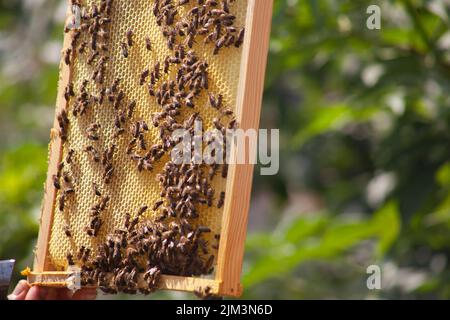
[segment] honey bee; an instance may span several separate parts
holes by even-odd
[[[66,88],[65,91],[64,96],[66,101],[67,101],[71,98],[69,97],[74,97],[75,95],[73,87],[73,83],[69,83]]]
[[[59,181],[59,177],[58,179],[57,175],[53,175],[53,184],[55,188],[55,189],[59,190],[61,189],[61,185]]]
[[[231,116],[235,113],[230,109],[222,109],[221,112],[222,115],[225,116]]]
[[[111,87],[111,92],[113,93],[117,93],[118,91],[118,87],[120,83],[121,79],[120,78],[116,78],[113,83]]]
[[[228,13],[230,13],[229,6],[229,1],[227,0],[222,0],[222,8],[223,12]]]
[[[99,14],[99,9],[97,5],[93,5],[92,7],[92,11],[91,16],[94,18],[98,16]]]
[[[141,86],[145,84],[146,80],[148,77],[150,73],[149,69],[148,68],[146,69],[141,73],[140,78],[140,84]]]
[[[66,50],[64,54],[64,60],[66,65],[70,65],[71,62],[72,50],[73,49],[70,48],[66,49]]]
[[[195,34],[193,33],[189,33],[186,38],[183,44],[189,47],[189,48],[193,48],[193,47],[195,43]]]
[[[98,51],[94,51],[89,57],[87,61],[88,66],[89,65],[93,65],[92,64],[97,57],[99,56],[99,52]]]
[[[209,87],[208,77],[206,72],[203,72],[200,81],[201,79],[201,87],[207,90]]]
[[[145,205],[143,206],[139,209],[139,210],[137,215],[140,216],[146,212],[148,208],[149,207]]]
[[[113,108],[116,110],[119,110],[121,103],[121,99],[119,99],[119,96],[122,91],[120,91],[118,96],[117,97],[116,96],[113,104]]]
[[[107,16],[108,14],[108,17],[111,13],[111,11],[113,0],[106,0],[106,8],[105,10]]]
[[[224,126],[221,124],[219,119],[218,118],[214,118],[213,121],[213,123],[216,129],[222,132],[225,130]]]
[[[222,106],[223,101],[223,97],[220,93],[217,97],[217,98],[211,93],[209,93],[209,100],[211,107],[212,107],[216,109],[220,109]]]
[[[228,169],[229,165],[227,164],[223,164],[222,172],[222,176],[223,178],[227,178],[228,174]]]
[[[170,58],[171,57],[167,56],[164,61],[164,67],[163,69],[164,73],[167,73],[165,74],[169,73],[170,65]]]
[[[147,283],[150,291],[154,290],[157,287],[159,279],[161,275],[161,271],[156,267],[152,267],[154,268],[149,268],[147,272],[144,275],[144,279]]]
[[[127,111],[127,116],[129,119],[132,118],[134,111],[136,107],[136,101],[132,101],[128,106]]]
[[[203,273],[206,274],[211,273],[213,271],[212,268],[215,258],[212,254],[206,262],[204,266]]]
[[[86,261],[86,259],[82,259],[86,256],[86,251],[88,250],[85,246],[81,246],[78,250],[77,255],[77,259],[81,261]]]
[[[214,39],[215,38],[215,34],[216,33],[212,32],[210,33],[205,37],[203,41],[205,45],[206,44],[211,43]],[[207,27],[206,30],[208,30]]]
[[[69,149],[66,157],[65,162],[69,164],[72,164],[73,160],[73,158],[75,151],[73,149]]]
[[[98,131],[101,127],[99,124],[95,123],[94,123],[90,125],[89,126],[86,131],[88,139],[95,141],[97,141],[99,140],[99,136]]]
[[[119,45],[121,45],[122,55],[126,58],[128,58],[129,54],[128,49],[128,47],[126,43],[123,42]]]
[[[231,120],[228,126],[228,129],[233,130],[237,129],[238,125],[237,118],[236,120],[235,118]]]
[[[210,233],[211,231],[212,230],[208,227],[204,226],[199,226],[197,230],[197,233],[201,234],[202,233]]]
[[[117,128],[117,129],[113,137],[116,138],[120,137],[121,135],[125,133],[125,129],[121,128]]]
[[[207,191],[207,195],[206,193],[207,199],[207,203],[210,208],[212,205],[214,194],[215,192],[213,188],[208,188]]]
[[[245,28],[242,28],[239,32],[235,43],[235,47],[238,48],[243,44],[245,33]]]
[[[98,33],[98,36],[103,39],[106,40],[108,39],[108,36],[109,34],[105,29],[101,28],[100,29]]]
[[[146,45],[146,49],[149,51],[153,50],[152,49],[152,46],[151,41],[149,37],[148,36],[145,40]]]
[[[100,211],[104,211],[106,208],[110,200],[110,197],[108,196],[106,196],[101,199],[100,205],[99,207]]]
[[[94,193],[97,197],[101,197],[102,195],[102,194],[97,183],[93,182],[92,184],[92,188]]]
[[[154,66],[154,70],[153,72],[154,76],[156,79],[160,79],[161,74],[160,73],[160,62],[156,62]]]
[[[98,217],[94,217],[91,222],[89,227],[86,228],[86,232],[88,236],[92,237],[96,237],[98,234],[102,225],[102,223],[101,219],[97,216]]]
[[[68,173],[69,172],[64,172],[63,174],[63,178],[64,182],[66,185],[70,185],[72,183],[72,179]]]
[[[83,263],[85,263],[88,259],[90,255],[91,251],[90,249],[83,246],[81,246],[78,251],[77,255],[77,259],[81,261]]]
[[[59,211],[63,212],[65,208],[65,205],[66,195],[64,192],[59,198],[58,205]]]
[[[72,235],[70,227],[67,225],[65,225],[63,229],[63,230],[65,234],[68,238],[72,238]]]
[[[112,167],[108,167],[110,168],[105,169],[105,171],[103,175],[104,182],[107,184],[109,184],[110,183],[112,178],[114,174],[114,168]]]
[[[71,253],[67,253],[66,258],[67,261],[69,266],[71,266],[75,265],[73,258],[73,255]]]
[[[127,31],[126,36],[128,46],[131,47],[133,46],[133,38],[134,34],[132,30],[131,29]]]
[[[195,7],[194,7],[188,11],[187,16],[192,16],[196,15],[199,11],[199,7],[197,6]]]
[[[131,232],[135,227],[138,224],[139,220],[139,216],[131,220],[129,226],[128,231]]]
[[[99,24],[100,26],[103,25],[108,24],[112,21],[111,20],[110,18],[102,18],[99,20]]]
[[[174,9],[172,10],[168,10],[165,16],[165,23],[168,25],[172,25],[174,23],[174,19],[177,13],[178,12]]]
[[[100,162],[100,155],[98,151],[92,146],[87,146],[84,151],[88,153],[91,157],[92,160],[94,160],[94,162]]]
[[[164,202],[163,200],[158,200],[160,201],[157,201],[154,205],[152,209],[154,211],[158,210]]]
[[[120,103],[123,99],[124,98],[124,94],[123,90],[120,90],[117,95],[116,99],[116,103],[119,104],[120,104]]]
[[[63,161],[59,163],[57,167],[57,176],[59,179],[62,175],[63,170],[65,165],[65,164]]]
[[[228,34],[226,34],[221,37],[221,38],[216,41],[214,49],[213,54],[216,55],[219,53],[220,49],[222,49],[226,42],[228,38]]]
[[[65,110],[63,110],[58,114],[57,119],[60,129],[60,138],[64,141],[68,140],[67,139],[67,135],[69,123],[69,118],[68,120],[67,114]]]
[[[97,33],[93,33],[91,39],[91,49],[94,51],[98,50],[97,49]]]
[[[153,170],[153,166],[150,161],[144,158],[140,158],[138,161],[138,171],[140,171],[140,172],[145,170],[147,171],[151,171]],[[144,144],[143,146],[145,146]]]
[[[140,122],[139,121],[134,123],[130,126],[130,131],[132,135],[135,139],[139,138],[139,137],[141,130],[140,126]]]
[[[86,48],[88,44],[86,41],[83,41],[83,43],[82,41],[78,47],[78,53],[80,54],[84,54],[86,50]]]
[[[209,29],[203,26],[202,26],[197,30],[197,34],[200,35],[206,35],[209,31]],[[205,16],[205,19],[201,19],[200,24],[203,25],[207,22],[205,21],[206,17]]]
[[[218,209],[219,207],[219,209],[223,207],[225,198],[225,192],[221,192],[220,195],[217,206]]]
[[[187,107],[193,108],[195,107],[194,100],[193,102],[194,96],[195,95],[192,91],[191,93],[189,93],[185,99],[185,103]]]
[[[232,35],[228,34],[226,38],[224,46],[229,47],[235,43],[236,42],[236,38],[235,35]]]

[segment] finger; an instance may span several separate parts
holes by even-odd
[[[30,287],[27,281],[25,280],[21,280],[16,286],[13,292],[8,296],[8,300],[24,300],[30,288]]]
[[[73,292],[66,288],[62,288],[58,290],[58,293],[57,300],[71,300],[73,295]]]
[[[79,290],[78,290],[74,292],[66,288],[62,288],[58,290],[58,295],[56,299],[59,300],[95,300],[97,293],[96,289],[87,288]]]
[[[25,298],[25,300],[44,300],[47,296],[49,289],[45,287],[34,286],[30,288]]]
[[[59,291],[62,289],[58,288],[49,288],[48,291],[47,295],[45,296],[45,300],[57,300],[58,298]]]
[[[97,296],[97,290],[94,288],[84,288],[86,289],[82,289],[75,292],[72,298],[72,300],[95,300]]]

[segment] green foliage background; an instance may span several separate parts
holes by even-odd
[[[243,275],[245,298],[281,299],[340,298],[450,298],[450,274],[448,264],[450,249],[450,60],[449,4],[442,0],[357,1],[343,0],[275,0],[275,5],[262,122],[262,128],[281,128],[280,173],[275,176],[260,176],[256,167],[252,206]],[[20,269],[32,264],[32,253],[38,229],[38,219],[46,170],[47,148],[55,101],[65,1],[55,0],[32,1],[0,0],[0,259],[16,258]],[[382,30],[366,29],[366,9],[371,3],[382,7]],[[383,273],[382,290],[368,291],[366,268],[373,264],[379,265]],[[179,298],[185,295],[162,293],[155,298]]]

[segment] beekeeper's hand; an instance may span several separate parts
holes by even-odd
[[[83,289],[79,290],[74,293],[66,288],[54,288],[34,286],[30,286],[27,281],[21,280],[17,285],[12,293],[8,297],[9,300],[96,300],[97,293],[95,289]]]

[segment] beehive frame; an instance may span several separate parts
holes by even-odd
[[[230,165],[226,186],[226,196],[222,221],[221,236],[215,275],[215,279],[171,276],[162,276],[159,287],[162,289],[192,292],[201,288],[210,287],[212,295],[223,296],[239,296],[243,293],[240,281],[243,258],[253,173],[253,164],[241,164],[239,165]],[[259,128],[259,121],[271,23],[273,0],[248,0],[245,26],[246,34],[243,46],[237,96],[235,109],[237,119],[242,129]],[[54,215],[56,199],[56,191],[53,187],[52,177],[57,171],[58,164],[62,158],[62,141],[53,128],[51,134],[48,175],[45,185],[45,194],[41,212],[40,227],[33,270],[28,276],[30,284],[46,286],[67,286],[66,282],[69,272],[56,272],[49,259],[49,244]],[[66,106],[64,95],[64,90],[71,79],[71,71],[69,66],[61,62],[61,67],[56,108],[56,114]],[[64,48],[68,48],[71,41],[71,32],[65,34],[64,43]],[[54,129],[59,125],[55,116]],[[233,149],[230,157],[235,157]]]

